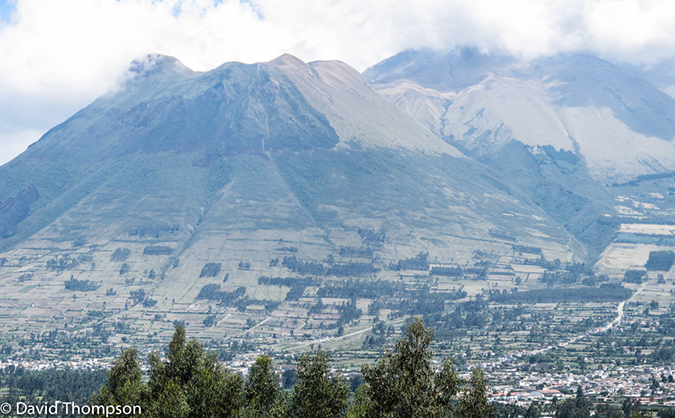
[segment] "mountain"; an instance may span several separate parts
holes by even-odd
[[[387,59],[364,71],[364,75],[373,85],[379,85],[398,82],[402,80],[408,80],[425,88],[445,93],[450,92],[457,92],[480,83],[493,72],[500,70],[517,62],[516,58],[506,55],[496,55],[484,54],[473,48],[462,48],[450,53],[443,53],[432,50],[407,50]]]
[[[493,168],[519,187],[543,209],[597,254],[610,242],[613,230],[602,222],[603,215],[612,213],[612,194],[606,189],[607,185],[628,182],[642,175],[675,171],[675,100],[637,75],[598,58],[581,54],[559,55],[526,62],[509,57],[488,54],[469,48],[450,52],[426,51],[405,51],[366,70],[364,74],[378,91],[437,135],[463,152]]]
[[[424,123],[434,132],[472,155],[486,155],[500,149],[513,140],[534,148],[549,145],[558,150],[569,151],[583,159],[590,175],[600,182],[623,182],[641,175],[673,170],[675,166],[675,149],[671,143],[675,133],[675,100],[643,79],[604,60],[583,54],[562,55],[523,62],[500,56],[493,56],[469,49],[448,53],[421,51],[406,51],[363,72],[376,88],[420,121],[426,121],[431,117],[420,102],[424,100],[437,116],[434,121]]]
[[[175,303],[192,303],[204,284],[227,282],[228,286],[246,286],[249,296],[266,300],[277,287],[258,286],[259,276],[281,277],[315,269],[358,269],[375,273],[398,261],[424,253],[440,262],[463,263],[472,260],[475,251],[512,253],[514,244],[539,248],[550,259],[585,259],[585,248],[523,193],[490,168],[467,157],[394,106],[369,86],[365,78],[344,63],[333,61],[306,63],[286,54],[270,62],[257,64],[227,63],[209,72],[195,73],[171,57],[153,56],[133,64],[126,84],[99,99],[47,133],[20,156],[0,168],[0,221],[4,264],[0,279],[12,304],[21,304],[27,276],[41,285],[31,287],[31,299],[44,308],[39,315],[68,310],[102,309],[103,293],[121,292],[104,307],[122,310],[130,294],[121,290],[146,282],[160,310],[170,310]],[[72,287],[89,289],[82,299],[73,300],[63,286],[68,276]]]
[[[619,66],[625,70],[643,79],[653,86],[658,88],[672,97],[675,96],[675,58],[671,57],[668,57],[657,60],[652,63],[639,65],[637,64],[624,63]]]

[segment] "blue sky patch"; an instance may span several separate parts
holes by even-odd
[[[15,9],[15,2],[11,0],[0,0],[0,22],[8,22],[10,18],[12,13]]]

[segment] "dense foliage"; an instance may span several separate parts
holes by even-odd
[[[127,260],[131,253],[131,251],[127,248],[116,248],[112,254],[110,260],[112,261],[119,262],[123,262]]]
[[[0,369],[0,387],[5,388],[5,395],[0,398],[0,402],[6,402],[13,404],[20,400],[28,404],[52,403],[57,400],[64,402],[74,402],[80,405],[85,405],[91,396],[92,388],[101,386],[105,381],[106,375],[103,370],[94,371],[65,369],[61,370],[52,369],[41,371],[29,371],[20,367],[9,366],[5,369]]]
[[[645,266],[647,270],[654,271],[669,271],[675,261],[675,252],[671,251],[651,251],[647,262]]]
[[[99,288],[101,286],[97,284],[88,280],[81,280],[75,279],[72,275],[71,278],[64,282],[65,289],[73,291],[93,291]]]
[[[466,382],[459,379],[450,360],[446,359],[438,370],[431,365],[433,354],[429,347],[434,335],[418,317],[408,325],[404,336],[396,345],[394,351],[386,353],[374,366],[364,365],[362,371],[365,382],[358,386],[354,398],[350,402],[350,387],[339,372],[330,373],[328,353],[320,352],[301,356],[292,378],[294,384],[292,390],[283,390],[280,385],[281,377],[275,370],[271,359],[264,355],[258,358],[250,369],[246,379],[224,368],[218,361],[215,353],[209,353],[195,340],[187,340],[182,325],[178,325],[164,360],[156,352],[150,355],[149,379],[145,382],[136,349],[128,349],[113,364],[106,383],[91,397],[91,403],[97,405],[141,405],[144,417],[296,417],[300,418],[381,417],[488,417],[493,410],[486,397],[486,383],[482,370],[475,369],[470,380]],[[286,388],[288,379],[285,372],[283,381]]]
[[[206,264],[205,264],[200,273],[200,277],[213,277],[217,276],[221,269],[221,263],[210,262]]]
[[[168,255],[172,254],[174,250],[170,247],[166,246],[155,245],[145,246],[143,253],[145,255]]]
[[[555,292],[545,289],[536,289],[520,292],[495,292],[491,294],[489,300],[493,302],[502,303],[545,303],[578,302],[616,302],[625,300],[631,297],[633,292],[618,284],[609,283],[603,284],[598,288],[593,287],[577,288],[557,288]]]
[[[429,252],[420,252],[418,255],[412,258],[399,260],[397,264],[393,268],[398,271],[405,270],[418,270],[429,271],[429,265],[428,258]]]
[[[386,353],[374,366],[364,365],[362,371],[366,383],[357,393],[355,402],[350,411],[352,417],[376,417],[425,418],[454,416],[467,417],[486,417],[491,413],[492,407],[487,401],[484,375],[480,369],[474,369],[470,382],[461,382],[457,375],[450,360],[446,359],[439,370],[434,370],[431,366],[432,353],[429,346],[433,338],[433,333],[425,327],[421,319],[417,318],[408,326],[404,337],[397,343],[394,351]],[[456,397],[462,390],[464,385],[463,397]]]

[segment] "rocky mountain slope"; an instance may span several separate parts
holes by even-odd
[[[675,100],[643,79],[606,61],[587,55],[565,55],[539,59],[531,62],[521,62],[512,58],[482,54],[474,50],[463,50],[452,53],[439,53],[427,51],[406,51],[367,70],[364,74],[381,92],[440,136],[472,155],[481,156],[497,152],[513,140],[536,151],[546,146],[573,153],[582,159],[590,175],[599,182],[623,182],[641,175],[675,169],[675,149],[671,143],[675,133]]]
[[[339,61],[304,63],[288,54],[268,63],[251,64],[227,63],[207,73],[195,73],[171,57],[151,56],[133,66],[128,82],[117,91],[100,98],[48,133],[19,157],[0,168],[0,221],[4,227],[0,244],[5,262],[0,279],[12,296],[4,302],[17,304],[28,273],[39,286],[31,290],[31,298],[57,312],[75,308],[63,281],[70,277],[89,290],[76,309],[96,308],[107,289],[135,286],[139,280],[148,282],[161,310],[181,302],[192,302],[203,285],[227,280],[228,286],[245,286],[253,296],[260,276],[289,276],[322,264],[330,277],[332,267],[372,272],[422,252],[440,263],[466,263],[476,251],[513,254],[513,244],[541,248],[548,259],[584,259],[585,248],[523,193],[491,169],[467,157],[378,94],[359,73]],[[130,294],[123,295],[106,305],[122,307]],[[295,257],[299,265],[282,264],[285,257]],[[259,300],[272,296],[255,294]]]
[[[597,220],[611,213],[611,193],[605,186],[629,181],[641,175],[675,171],[675,100],[643,79],[606,61],[587,55],[563,55],[524,62],[512,57],[484,54],[470,48],[449,53],[429,51],[405,51],[368,69],[364,74],[376,88],[394,104],[461,151],[499,171],[528,194],[539,206],[597,253],[605,247],[611,238],[612,230]]]

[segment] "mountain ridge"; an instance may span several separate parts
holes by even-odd
[[[472,156],[483,155],[486,144],[503,144],[513,139],[530,146],[547,145],[574,152],[585,162],[591,176],[600,182],[624,182],[639,175],[670,171],[675,168],[675,148],[671,145],[675,132],[675,99],[633,74],[598,58],[582,54],[564,54],[526,62],[500,56],[493,56],[473,50],[462,49],[454,52],[406,51],[368,69],[364,73],[379,91],[442,138]],[[482,66],[470,67],[474,71],[463,75],[464,79],[473,81],[457,87],[454,80],[455,67],[466,68],[472,61],[485,62]],[[439,67],[436,62],[454,62],[456,66]],[[474,102],[473,110],[466,110],[467,101]],[[531,124],[540,124],[541,129],[530,129]],[[508,128],[510,132],[498,131],[499,127]],[[619,147],[607,147],[611,143],[618,143]],[[552,138],[542,143],[542,136]],[[513,89],[513,83],[522,83]],[[486,152],[496,151],[494,146]],[[410,100],[402,100],[407,94]],[[519,111],[524,107],[531,111]]]
[[[267,63],[250,64],[226,63],[209,72],[195,73],[172,58],[153,56],[138,74],[123,89],[102,97],[55,128],[0,171],[8,181],[0,191],[3,199],[16,193],[22,182],[33,178],[42,198],[31,208],[31,216],[18,225],[17,235],[3,241],[6,250],[35,235],[42,242],[82,237],[97,230],[93,237],[118,239],[143,223],[179,225],[175,244],[183,249],[198,225],[205,225],[214,195],[231,196],[236,200],[211,213],[230,213],[224,225],[238,219],[249,225],[260,225],[247,210],[266,220],[266,225],[305,225],[322,231],[318,236],[329,236],[328,230],[341,231],[366,227],[381,229],[387,220],[397,223],[401,238],[412,225],[423,225],[429,235],[434,228],[446,228],[458,237],[464,233],[450,219],[460,214],[474,236],[489,239],[488,229],[505,227],[511,220],[489,210],[495,204],[475,205],[487,198],[474,194],[483,189],[486,196],[497,196],[517,213],[540,215],[522,195],[394,107],[370,87],[360,74],[341,62],[319,61],[307,64],[287,54]],[[539,225],[551,233],[557,227],[543,217]],[[417,194],[423,203],[413,205],[410,196]],[[392,203],[401,200],[408,205],[396,209]],[[570,240],[558,231],[554,240]],[[564,245],[555,244],[556,252],[565,253]],[[436,180],[426,185],[429,174]],[[275,209],[274,202],[286,202]],[[268,208],[260,212],[255,205]]]

